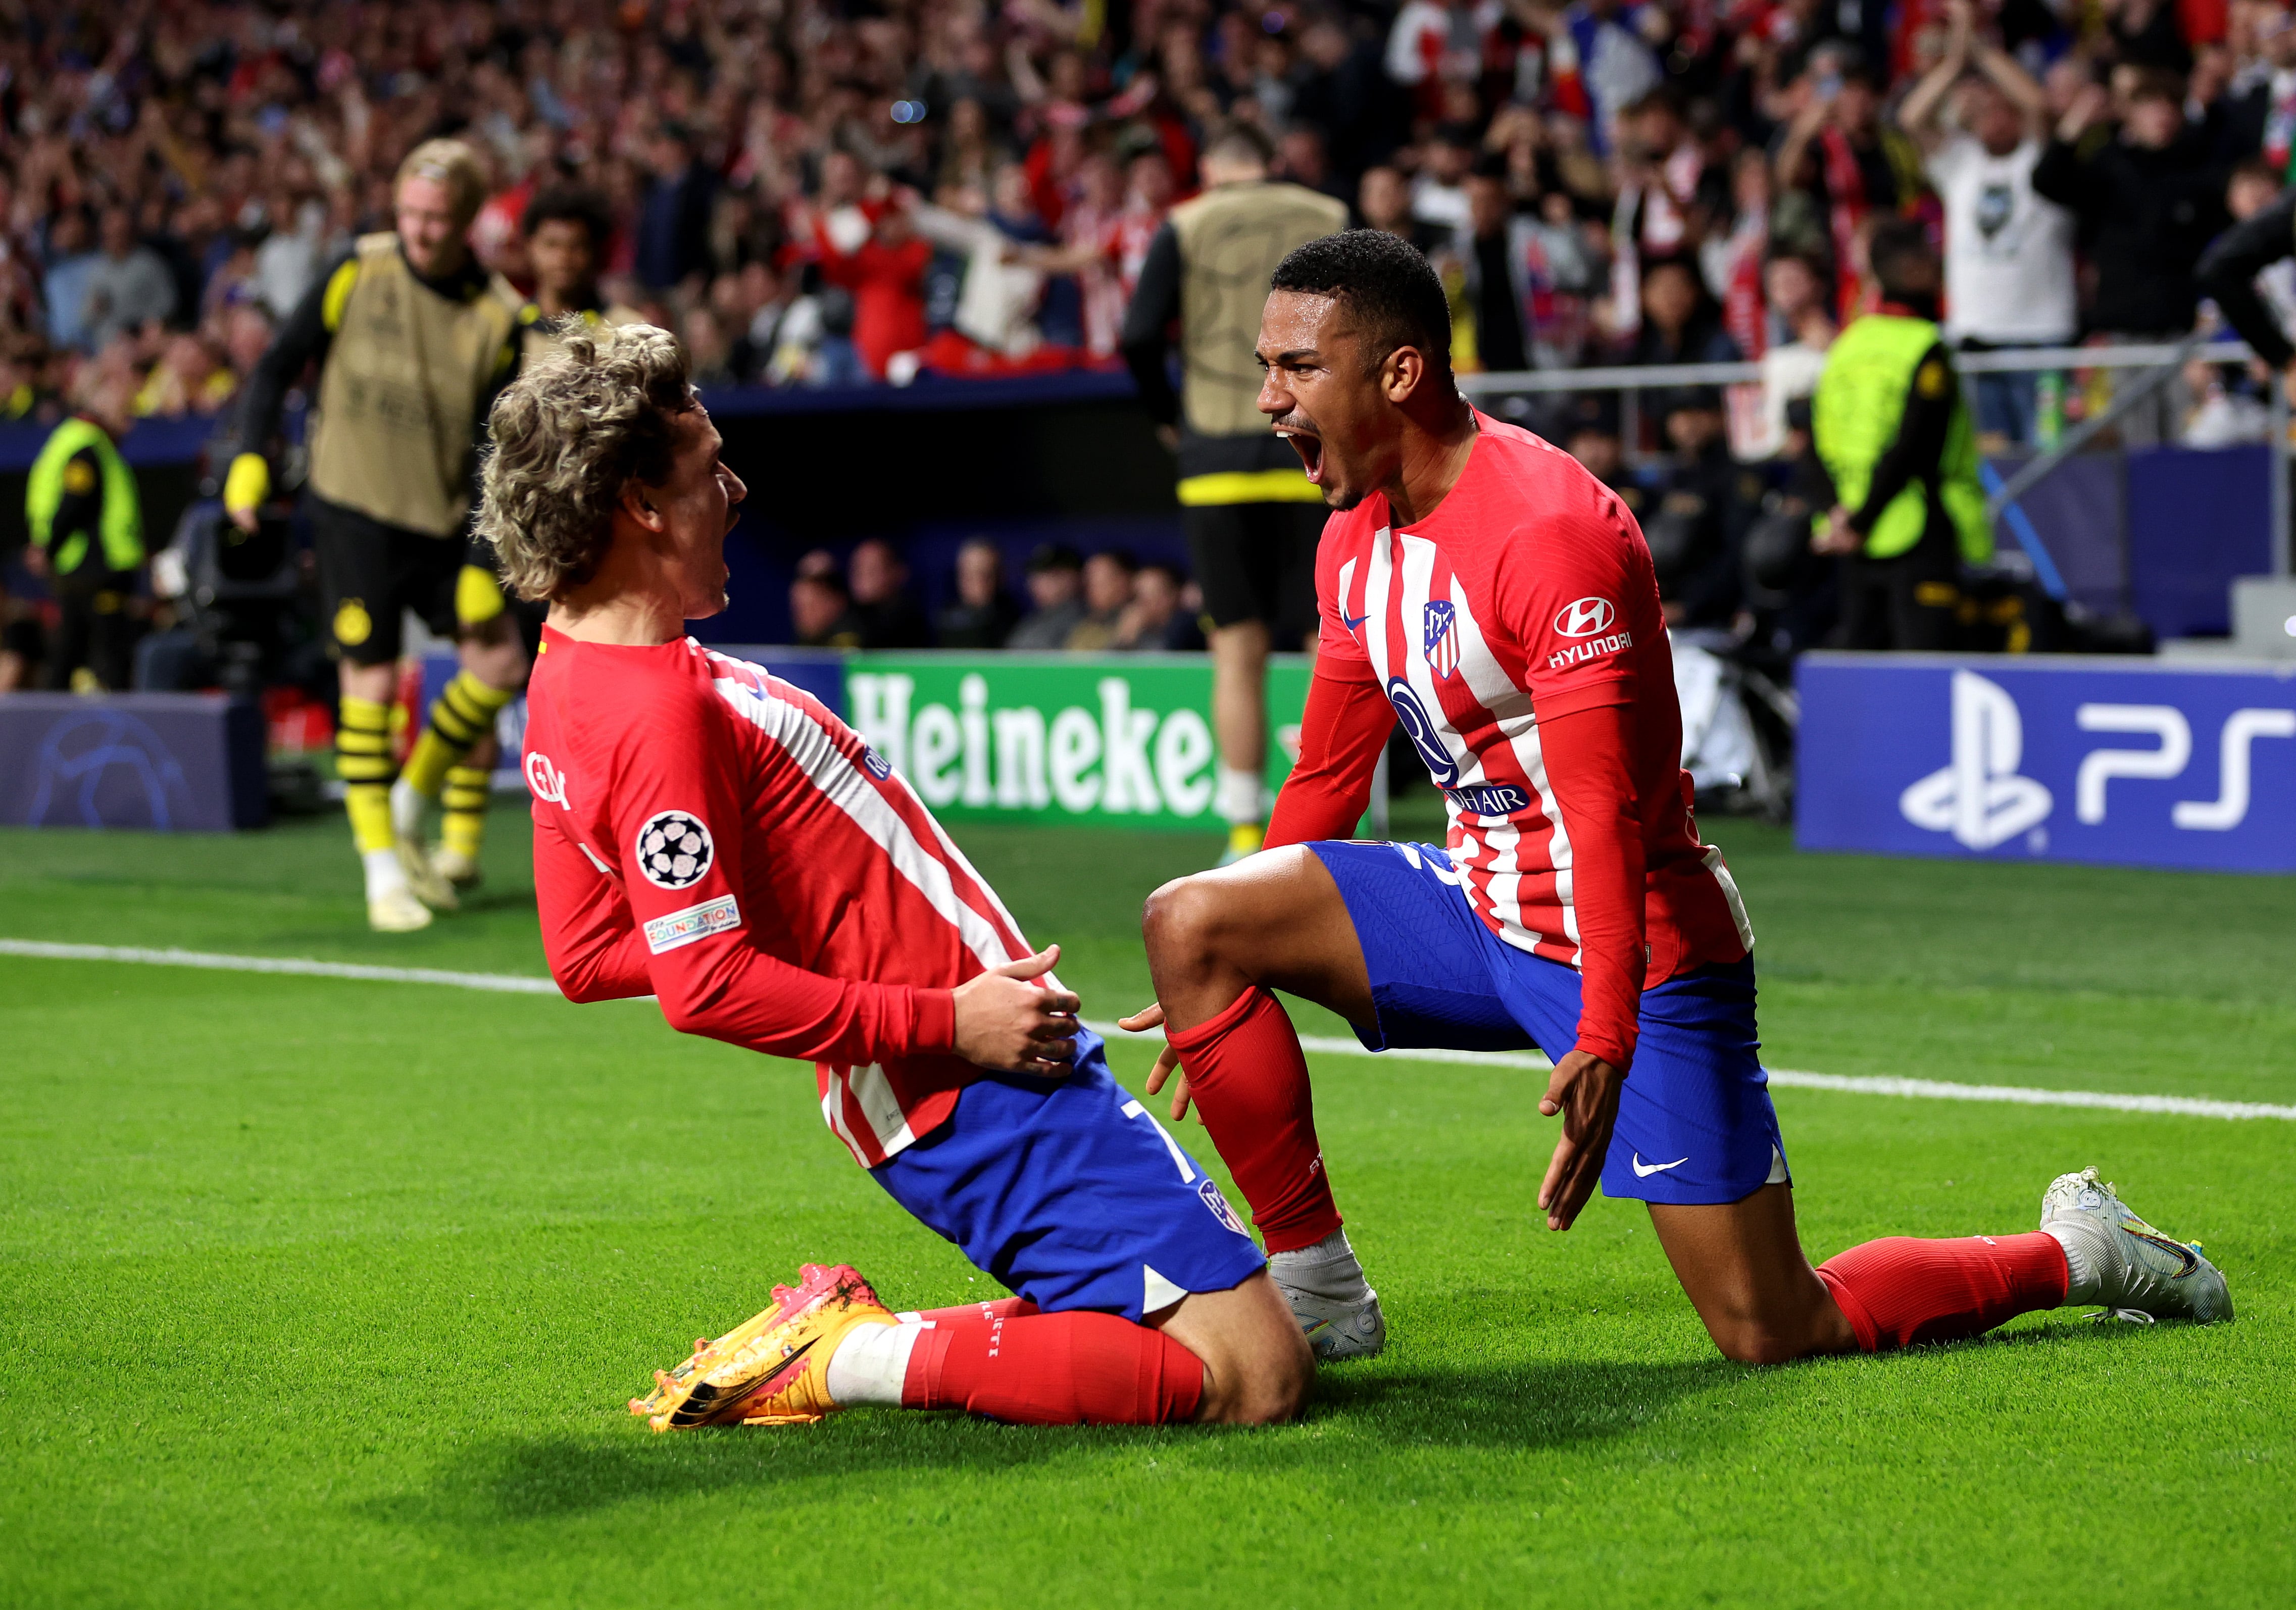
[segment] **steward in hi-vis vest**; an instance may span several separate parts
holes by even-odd
[[[365,236],[324,273],[291,315],[250,381],[224,500],[230,517],[249,528],[271,491],[266,449],[277,432],[287,389],[316,366],[308,504],[327,623],[339,653],[338,769],[366,877],[370,923],[380,931],[417,929],[457,903],[456,885],[474,882],[488,776],[463,764],[523,683],[529,661],[492,567],[492,554],[468,538],[479,437],[494,398],[517,371],[522,349],[517,292],[472,259],[465,235],[486,193],[475,156],[459,142],[434,139],[417,147],[400,167],[395,194],[397,231]],[[403,777],[392,757],[387,715],[407,610],[437,634],[456,637],[463,668],[431,708]],[[444,794],[450,808],[444,843],[434,852],[422,842],[424,811]]]
[[[1939,266],[1919,222],[1894,219],[1875,232],[1870,255],[1885,298],[1882,310],[1854,320],[1831,347],[1812,405],[1814,453],[1830,485],[1827,511],[1814,517],[1814,546],[1843,556],[1840,645],[1862,649],[1944,649],[1952,646],[1960,611],[1960,566],[1989,562],[1994,549],[1971,420],[1935,316]]]
[[[127,608],[144,553],[138,486],[115,445],[112,426],[125,423],[77,414],[56,426],[28,473],[26,511],[35,568],[46,572],[60,611],[59,628],[46,668],[46,685],[53,691],[94,686],[119,692],[129,686],[132,632]]]
[[[1122,329],[1121,346],[1144,405],[1168,432],[1177,426],[1177,496],[1208,620],[1214,669],[1214,711],[1220,756],[1217,802],[1230,828],[1230,858],[1259,848],[1266,816],[1265,662],[1270,646],[1301,649],[1316,632],[1313,560],[1327,512],[1291,445],[1274,435],[1255,405],[1263,376],[1254,354],[1271,275],[1292,249],[1348,227],[1346,203],[1303,186],[1268,179],[1267,141],[1250,126],[1239,126],[1212,143],[1201,159],[1204,193],[1175,208],[1152,241]],[[1166,369],[1171,332],[1177,321],[1183,383],[1176,395]]]

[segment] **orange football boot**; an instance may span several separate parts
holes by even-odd
[[[861,1276],[849,1266],[808,1265],[802,1266],[798,1287],[775,1286],[773,1306],[716,1341],[697,1340],[694,1355],[673,1371],[657,1371],[654,1392],[630,1401],[630,1413],[646,1417],[655,1432],[713,1425],[774,1425],[817,1422],[837,1408],[825,1392],[826,1366],[847,1333],[857,1324],[898,1324]]]

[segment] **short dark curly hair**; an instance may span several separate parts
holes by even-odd
[[[558,221],[574,222],[586,228],[592,249],[603,254],[612,233],[612,218],[604,195],[586,186],[566,184],[551,185],[538,192],[529,202],[521,218],[521,235],[530,240],[545,223]]]
[[[1450,357],[1451,321],[1447,300],[1439,275],[1418,250],[1402,238],[1374,229],[1351,229],[1308,242],[1283,257],[1271,278],[1271,291],[1324,296],[1344,302],[1367,341],[1367,364],[1374,374],[1395,350],[1408,345],[1423,354],[1442,392],[1454,390]]]

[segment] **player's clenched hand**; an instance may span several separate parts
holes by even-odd
[[[1188,1080],[1179,1067],[1179,1054],[1167,1040],[1145,1083],[1150,1095],[1160,1094],[1176,1072],[1179,1075],[1171,1101],[1170,1116],[1175,1123],[1184,1121],[1191,1106]],[[1144,1032],[1162,1026],[1166,1019],[1160,1004],[1152,1003],[1148,1008],[1119,1021],[1119,1027],[1128,1032]]]
[[[1067,990],[1036,982],[1056,965],[1060,950],[1057,945],[984,973],[954,990],[955,1048],[963,1058],[982,1068],[1046,1077],[1064,1077],[1070,1070],[1076,1049],[1078,997]]]
[[[1543,1116],[1562,1115],[1564,1124],[1537,1199],[1552,1230],[1568,1230],[1590,1197],[1598,1181],[1617,1116],[1624,1072],[1588,1052],[1574,1049],[1555,1065],[1547,1092],[1538,1106]]]

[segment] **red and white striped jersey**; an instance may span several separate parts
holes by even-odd
[[[1580,924],[1573,891],[1574,834],[1549,774],[1539,723],[1595,706],[1628,704],[1634,716],[1628,770],[1643,832],[1646,987],[1693,966],[1742,958],[1753,942],[1720,852],[1699,842],[1690,809],[1691,780],[1680,768],[1681,727],[1669,648],[1649,551],[1629,512],[1574,459],[1529,432],[1478,414],[1480,432],[1460,478],[1432,513],[1408,529],[1391,529],[1386,498],[1377,494],[1329,521],[1318,552],[1319,676],[1375,678],[1448,804],[1448,848],[1475,911],[1507,943],[1575,966],[1581,964]]]
[[[711,653],[688,639],[649,647],[586,644],[546,629],[529,692],[524,770],[534,798],[534,854],[544,939],[554,976],[573,1000],[655,994],[672,1026],[774,1055],[816,1060],[824,1120],[865,1168],[884,1161],[943,1121],[979,1070],[955,1056],[952,989],[987,969],[1031,953],[1010,916],[903,780],[850,727],[810,695],[755,665]]]

